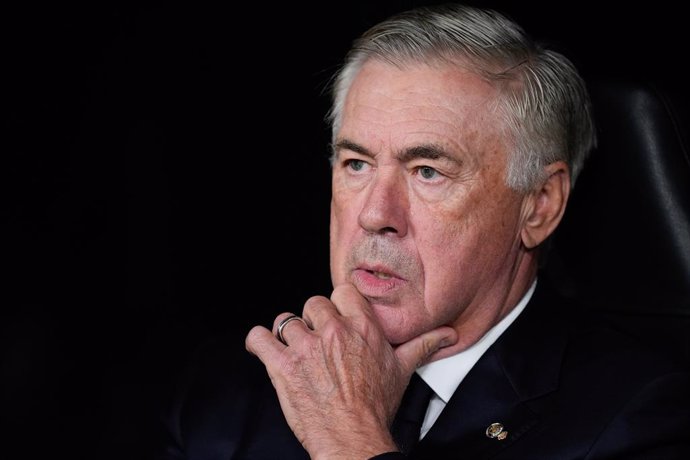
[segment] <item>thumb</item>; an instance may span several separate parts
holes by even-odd
[[[396,355],[400,363],[407,375],[411,375],[416,369],[422,365],[442,357],[442,350],[457,343],[458,337],[456,331],[452,328],[448,326],[442,326],[420,335],[398,346],[395,350]]]

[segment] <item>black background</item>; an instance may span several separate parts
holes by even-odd
[[[2,55],[4,131],[2,146],[2,314],[0,323],[2,355],[0,458],[13,449],[12,458],[36,458],[47,454],[72,458],[147,458],[155,417],[177,370],[197,344],[214,334],[231,333],[242,339],[252,324],[270,325],[276,313],[299,310],[310,294],[328,294],[329,132],[323,118],[330,102],[323,88],[353,38],[375,22],[401,9],[432,2],[394,1],[344,3],[213,6],[124,4],[17,6],[4,9]],[[679,85],[686,58],[685,17],[671,2],[656,2],[651,7],[614,9],[602,2],[471,2],[506,12],[533,34],[571,57],[585,76],[638,74],[662,84]]]

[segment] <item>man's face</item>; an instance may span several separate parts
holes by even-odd
[[[332,180],[331,226],[331,272],[334,285],[350,282],[370,301],[389,341],[400,343],[442,324],[452,325],[461,333],[469,328],[489,329],[505,312],[506,298],[521,261],[520,236],[524,198],[504,184],[508,146],[501,121],[494,108],[498,91],[474,74],[449,68],[440,69],[419,65],[402,70],[381,62],[371,61],[364,66],[351,88],[344,107],[341,129],[337,134],[335,161]]]

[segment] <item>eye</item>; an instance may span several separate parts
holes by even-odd
[[[363,170],[366,165],[364,161],[356,159],[350,159],[345,161],[345,166],[353,171],[358,172]]]
[[[438,177],[439,175],[438,171],[433,168],[427,166],[423,166],[418,168],[418,174],[423,178],[427,180],[432,180]]]

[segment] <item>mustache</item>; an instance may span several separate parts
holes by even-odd
[[[363,264],[374,265],[382,265],[396,274],[406,279],[412,279],[419,273],[420,269],[416,258],[404,249],[396,242],[392,239],[384,236],[374,235],[358,241],[353,247],[349,255],[349,266],[353,269]]]

